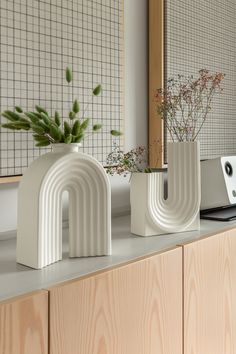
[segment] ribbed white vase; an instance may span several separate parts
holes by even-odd
[[[141,236],[147,236],[186,231],[195,230],[199,229],[200,225],[199,211],[201,194],[200,175],[200,149],[199,142],[177,142],[168,144],[168,198],[164,199],[164,176],[163,172],[146,173],[133,173],[131,180],[131,232]]]
[[[69,257],[111,255],[111,206],[110,183],[102,165],[94,157],[78,151],[79,144],[54,144],[53,152],[43,155],[33,162],[27,170],[22,178],[19,189],[18,200],[17,259],[19,263],[39,269],[62,259],[62,195],[64,191],[68,191],[69,197]]]

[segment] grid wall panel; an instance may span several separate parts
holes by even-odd
[[[100,121],[103,125],[103,130],[99,133],[88,136],[82,145],[84,152],[91,154],[104,164],[107,155],[112,149],[112,140],[110,134],[111,128],[120,130],[122,126],[123,100],[123,88],[122,84],[123,66],[123,0],[0,0],[0,110],[12,109],[16,105],[20,105],[25,110],[33,110],[36,103],[44,107],[52,114],[56,109],[60,112],[63,119],[67,119],[73,98],[78,98],[82,108],[88,106],[85,117],[90,117],[93,124]],[[15,133],[1,128],[0,133],[0,176],[6,176],[22,174],[29,164],[40,155],[49,151],[48,148],[36,149],[30,133],[19,132]],[[69,88],[65,81],[64,72],[67,66],[72,67],[74,80]],[[92,90],[98,83],[103,85],[103,95],[93,98],[93,104],[87,105],[91,102]],[[5,118],[1,118],[1,123],[5,122]],[[118,140],[118,144],[123,142]]]
[[[165,79],[181,74],[197,76],[200,69],[204,68],[208,69],[212,72],[221,72],[227,74],[223,83],[223,94],[215,96],[212,109],[202,130],[199,136],[201,144],[201,158],[213,158],[219,156],[236,155],[236,149],[236,50],[236,4],[235,0],[197,0],[165,0]],[[166,141],[170,141],[170,138],[166,131]]]

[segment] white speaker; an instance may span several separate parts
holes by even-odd
[[[201,210],[202,210],[220,207],[236,204],[236,156],[228,156],[226,157],[221,157],[209,160],[201,161]]]

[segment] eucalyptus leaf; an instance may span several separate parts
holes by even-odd
[[[112,130],[110,131],[111,135],[112,135],[117,137],[122,135],[122,133],[120,131],[116,130]]]
[[[16,122],[20,122],[27,123],[30,125],[30,121],[27,119],[23,117],[21,117],[19,121]]]
[[[101,93],[102,89],[102,87],[100,84],[96,86],[93,91],[93,95],[97,96]]]
[[[4,112],[0,114],[9,121],[13,122],[17,121],[16,120]]]
[[[39,120],[39,118],[32,112],[26,112],[24,113],[25,115],[26,116],[30,119],[32,123],[37,124]]]
[[[48,125],[46,124],[45,123],[43,120],[39,120],[37,124],[39,124],[37,125],[44,129],[44,132],[48,133],[50,129]]]
[[[32,113],[37,117],[39,118],[37,119],[42,119],[41,114],[37,112],[30,112]]]
[[[102,124],[96,124],[94,125],[93,126],[93,131],[95,132],[101,129],[102,128]]]
[[[79,120],[76,120],[73,126],[72,131],[72,135],[76,136],[80,133],[81,127]]]
[[[71,134],[71,128],[67,121],[65,121],[64,124],[64,131],[65,137]]]
[[[74,100],[73,105],[73,111],[76,115],[80,110],[80,106],[78,100]]]
[[[80,143],[83,139],[84,138],[84,134],[82,133],[81,133],[76,137],[74,139],[75,144],[76,143]]]
[[[48,125],[50,124],[50,120],[48,116],[48,115],[43,112],[40,113],[40,114],[45,124]]]
[[[75,119],[76,115],[75,112],[71,111],[69,113],[69,117],[71,120]]]
[[[48,140],[49,141],[39,142],[34,146],[39,147],[45,147],[50,145],[50,141]]]
[[[49,115],[47,111],[42,107],[38,105],[36,105],[35,108],[36,109],[38,113],[43,113],[47,115],[48,116]]]
[[[59,113],[56,111],[55,110],[54,120],[55,118],[55,122],[59,128],[60,124],[61,126],[61,121]]]
[[[30,128],[30,124],[29,122],[17,121],[13,123],[15,124],[14,125],[19,128],[25,130],[29,130]]]
[[[15,108],[16,112],[21,113],[23,113],[23,109],[19,106],[15,106]]]
[[[84,130],[86,130],[89,124],[90,120],[90,118],[86,118],[88,119],[85,119],[81,125],[81,129]]]
[[[70,83],[72,80],[72,71],[68,66],[66,69],[66,79],[67,83]]]
[[[51,125],[50,128],[50,136],[57,142],[59,142],[61,138],[61,132],[59,128],[54,126],[55,125]]]
[[[8,119],[12,121],[16,121],[20,119],[22,117],[19,114],[9,110],[5,110],[2,114],[2,116],[3,116]]]
[[[49,138],[45,136],[41,135],[34,134],[33,136],[35,141],[40,142],[50,142]]]
[[[40,135],[44,134],[45,132],[44,128],[41,127],[37,125],[31,124],[31,129],[36,133]]]
[[[64,140],[64,143],[69,144],[72,142],[72,135],[71,134],[67,136],[66,136]]]
[[[15,126],[14,123],[4,123],[6,124],[2,124],[1,127],[12,130],[21,130],[21,128]]]

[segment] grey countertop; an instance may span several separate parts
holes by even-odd
[[[169,249],[187,242],[196,240],[206,236],[212,234],[236,227],[236,222],[229,222],[201,221],[201,230],[188,232],[148,237],[138,237],[130,233],[130,216],[123,216],[112,219],[112,246],[113,252],[112,256],[81,258],[68,258],[68,248],[67,235],[68,231],[64,231],[63,254],[63,260],[40,270],[35,270],[16,263],[16,238],[13,239],[0,241],[0,300],[2,300],[40,289],[44,289],[65,281],[81,277],[103,269],[107,269],[134,260],[138,258]]]

